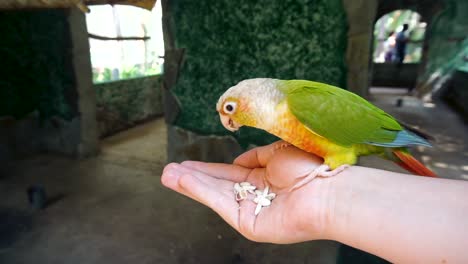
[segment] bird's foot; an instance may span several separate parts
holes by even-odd
[[[329,170],[331,169],[326,165],[324,165],[328,168],[320,172],[317,176],[326,177],[331,177],[336,175],[340,173],[346,169],[350,167],[351,166],[346,164],[338,167],[333,170]]]
[[[276,142],[273,149],[274,149],[274,151],[280,150],[289,146],[291,146],[291,144],[283,140],[281,140]]]
[[[291,191],[295,190],[303,186],[313,180],[316,176],[323,177],[331,177],[336,175],[340,173],[350,166],[351,165],[342,165],[333,170],[330,170],[330,168],[328,165],[322,164],[311,172],[311,173],[305,176],[289,190]]]

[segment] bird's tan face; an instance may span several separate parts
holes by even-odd
[[[242,125],[239,122],[235,121],[239,119],[237,114],[240,103],[240,101],[236,98],[229,97],[225,99],[221,98],[217,105],[217,110],[219,114],[222,125],[228,130],[233,132],[238,130]]]
[[[245,80],[230,88],[220,97],[217,103],[216,108],[219,114],[222,125],[229,131],[237,131],[240,127],[245,126],[254,127],[266,130],[271,124],[275,105],[283,98],[279,98],[277,101],[273,95],[278,94],[276,89],[276,80],[263,78]]]

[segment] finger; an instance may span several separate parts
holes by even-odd
[[[246,180],[251,170],[245,168],[240,166],[228,164],[216,163],[209,163],[194,161],[185,161],[180,164],[183,166],[194,169],[214,177],[231,181],[236,182],[241,182]]]
[[[244,153],[239,156],[234,160],[233,164],[252,169],[254,168],[265,167],[268,161],[268,157],[272,155],[267,152],[272,152],[272,150],[268,144],[268,146],[264,146],[255,148],[248,151]]]
[[[182,187],[181,180],[183,176],[189,175],[196,178],[202,183],[208,186],[212,186],[213,189],[216,189],[220,192],[227,193],[234,198],[234,194],[233,189],[234,183],[223,179],[219,179],[206,174],[194,169],[186,167],[176,163],[171,163],[165,167],[162,178],[162,182],[165,186],[185,195],[189,197],[202,203],[206,203],[199,199],[201,197],[194,196],[184,188]]]
[[[179,180],[180,185],[187,193],[198,201],[214,210],[217,213],[230,225],[239,231],[239,226],[237,221],[239,213],[239,204],[236,202],[233,191],[228,192],[217,187],[220,185],[215,182],[221,180],[213,178],[213,182],[204,182],[194,175],[188,174],[182,174]]]
[[[163,173],[161,177],[161,183],[166,187],[184,195],[190,198],[199,202],[201,202],[195,197],[194,197],[184,189],[180,187],[179,180],[181,176],[181,175],[176,168],[177,163],[173,163],[169,164],[164,168]]]
[[[233,188],[234,182],[232,181],[221,178],[218,178],[205,173],[193,168],[185,166],[181,164],[174,164],[172,169],[176,170],[179,175],[189,174],[196,177],[201,181],[204,183],[214,185],[218,185],[219,188],[223,188],[226,190],[232,190]],[[223,172],[217,172],[219,173],[217,174],[221,173]]]
[[[249,200],[240,201],[239,204],[235,199],[235,195],[233,191],[233,183],[229,181],[212,177],[194,169],[175,163],[171,163],[164,168],[162,178],[162,182],[165,186],[174,190],[213,209],[217,213],[230,225],[243,234],[253,240],[256,240],[254,232],[254,225],[255,217],[254,213],[256,204]],[[253,183],[257,186],[263,185],[262,176],[255,177],[259,181]],[[255,170],[256,174],[264,173],[263,171]]]
[[[281,145],[288,144],[281,140],[276,142],[269,145],[255,148],[242,154],[235,159],[233,163],[247,168],[252,168],[265,167],[268,162],[274,154],[276,150],[281,149]]]
[[[235,200],[235,196],[232,190],[232,187],[227,190],[223,191],[223,188],[219,188],[222,184],[220,179],[212,178],[212,180],[205,182],[199,177],[189,174],[183,174],[181,177],[179,182],[182,188],[187,191],[189,195],[212,209],[223,218],[226,222],[245,236],[252,240],[258,240],[255,230],[255,209],[257,205],[250,199],[243,200],[239,202]]]
[[[266,176],[268,181],[274,186],[280,189],[288,189],[295,184],[296,181],[308,175],[318,167],[322,163],[322,159],[312,154],[296,148],[289,147],[277,152],[270,160],[266,170],[267,170]]]

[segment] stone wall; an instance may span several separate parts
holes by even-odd
[[[374,63],[372,69],[373,69],[372,76],[372,86],[398,87],[413,88],[416,84],[419,64],[403,64],[399,65],[392,63]]]
[[[94,93],[89,93],[91,81],[91,71],[86,26],[83,14],[76,10],[58,9],[52,10],[0,11],[0,36],[0,55],[2,59],[0,66],[0,160],[5,161],[16,157],[43,152],[52,152],[75,156],[85,156],[97,152],[97,140],[93,133],[93,126],[95,122],[95,112]],[[83,129],[83,119],[89,124]],[[89,107],[85,102],[92,102]]]
[[[97,117],[99,129],[99,134],[101,137],[110,135],[127,128],[134,126],[139,123],[158,116],[162,116],[163,112],[161,84],[162,80],[160,76],[148,76],[150,77],[137,78],[112,82],[103,83],[95,85],[97,100]]]
[[[468,121],[468,72],[459,70],[453,74],[453,77],[447,86],[444,87],[440,92],[443,98],[449,102],[456,110],[458,110],[465,120]]]
[[[58,117],[54,117],[42,122],[40,120],[39,113],[36,111],[18,120],[12,119],[4,116],[0,121],[0,161],[6,161],[31,155],[43,152],[59,153],[71,156],[79,156],[78,147],[80,143],[80,120],[77,116],[70,120],[65,120]]]
[[[2,59],[0,66],[0,115],[2,119],[0,130],[0,160],[5,160],[18,155],[25,155],[35,153],[39,151],[58,151],[74,155],[79,138],[79,126],[77,122],[78,111],[72,64],[63,54],[71,54],[71,47],[66,10],[44,10],[42,11],[1,11],[0,16],[0,36],[0,55]]]

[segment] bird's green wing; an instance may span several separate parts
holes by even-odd
[[[397,135],[402,129],[398,122],[391,116],[359,96],[345,90],[329,85],[321,83],[301,80],[292,80],[290,81],[279,81],[278,87],[286,96],[289,108],[293,115],[307,127],[314,132],[342,146],[349,146],[353,144],[364,143],[379,145],[383,145],[390,144],[396,139]]]

